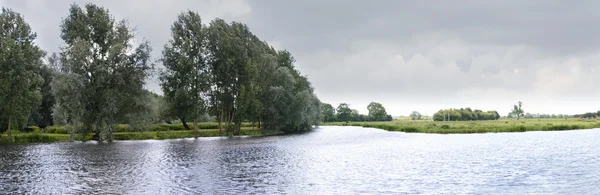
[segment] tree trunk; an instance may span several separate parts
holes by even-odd
[[[194,125],[193,123],[194,129],[194,134],[198,134],[199,133],[198,130],[198,120],[196,119],[194,119]]]
[[[13,111],[14,105],[13,106],[14,102],[14,99],[15,98],[11,97],[10,105],[9,105],[10,107],[8,115],[8,125],[7,132],[8,130],[8,135],[9,137],[13,136],[11,134],[11,122],[13,113],[14,109]]]
[[[232,134],[236,135],[234,134],[236,134],[236,130],[235,123],[236,123],[234,119],[235,119],[235,109],[234,111],[233,109],[232,114],[230,121],[232,123],[234,123],[234,125],[232,129]]]
[[[223,110],[221,110],[220,113],[220,117],[218,121],[219,134],[221,135],[222,133],[222,128],[223,114]]]
[[[191,129],[187,124],[185,118],[180,118],[181,121],[183,125],[186,130],[191,130]]]

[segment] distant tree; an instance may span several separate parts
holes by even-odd
[[[411,119],[412,120],[420,120],[422,119],[422,115],[418,112],[417,111],[413,111],[409,116]]]
[[[520,100],[516,106],[515,104],[512,110],[511,113],[513,115],[517,118],[518,121],[520,118],[520,117],[524,116],[524,112],[522,108],[522,103]]]
[[[45,54],[35,43],[36,35],[20,14],[15,12],[10,9],[2,8],[0,15],[0,103],[0,123],[2,123],[2,128],[6,128],[10,137],[11,135],[11,129],[20,129],[26,124],[31,115],[32,110],[35,110],[40,104],[42,97],[40,93],[40,86],[44,83],[39,73],[42,63],[42,59]]]
[[[351,116],[353,117],[351,117],[352,119],[350,120],[355,121],[365,121],[365,117],[361,115],[359,111],[355,109],[352,109]]]
[[[370,118],[375,121],[385,121],[387,118],[387,113],[385,109],[382,105],[382,104],[375,102],[371,102],[367,107],[367,108],[369,112],[368,114]]]
[[[325,103],[321,105],[321,114],[323,118],[323,122],[330,122],[335,120],[335,111],[334,107],[330,104]]]
[[[433,121],[455,121],[476,120],[496,120],[500,118],[500,116],[497,111],[493,110],[484,112],[480,110],[474,110],[474,111],[469,108],[463,108],[459,109],[451,109],[443,110],[445,109],[440,110],[433,115]]]
[[[350,109],[348,104],[344,103],[341,103],[337,108],[337,110],[336,111],[338,120],[342,122],[346,122],[346,123],[350,121],[352,116],[352,109]]]

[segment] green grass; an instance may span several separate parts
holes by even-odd
[[[566,119],[532,119],[510,120],[471,121],[451,121],[447,122],[441,121],[420,121],[398,120],[387,122],[351,122],[347,124],[342,122],[323,123],[323,126],[357,126],[375,128],[391,131],[411,132],[422,133],[453,134],[476,133],[505,132],[545,131],[555,131],[566,130],[587,129],[600,128],[600,119],[590,119],[592,120],[572,118]]]
[[[40,143],[61,142],[65,142],[70,140],[70,135],[64,134],[56,134],[36,133],[18,133],[13,135],[12,137],[8,137],[8,135],[4,134],[0,139],[0,144],[15,143]]]
[[[177,124],[152,124],[147,131],[153,132],[164,131],[177,131],[186,130],[182,123]],[[68,130],[63,126],[50,126],[40,131],[46,133],[69,134]],[[198,123],[198,129],[203,130],[218,129],[218,123],[214,122],[204,122],[202,123]],[[126,124],[120,124],[115,127],[115,132],[134,132],[130,126]],[[250,128],[254,126],[250,123],[242,123],[242,128]],[[193,123],[188,123],[189,127],[193,129]],[[225,126],[223,123],[223,129]]]
[[[218,129],[218,124],[214,123],[200,123],[198,134],[194,134],[192,130],[185,130],[182,124],[160,124],[152,125],[151,129],[145,132],[131,132],[127,125],[118,125],[117,131],[113,133],[113,140],[146,140],[151,139],[156,140],[203,137],[211,137],[232,136],[225,134],[225,130],[220,134]],[[76,141],[87,141],[92,139],[92,133],[82,136],[79,134],[75,134],[71,135],[64,126],[52,126],[42,130],[36,127],[30,127],[32,132],[23,132],[16,130],[12,130],[12,137],[8,137],[6,133],[2,134],[0,138],[0,144],[15,143],[40,143]],[[266,132],[253,127],[249,124],[243,124],[239,136],[263,136],[277,134],[273,132]],[[209,127],[217,127],[211,129]]]

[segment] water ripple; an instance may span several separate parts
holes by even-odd
[[[0,146],[0,194],[250,194],[353,194],[357,193],[376,194],[544,194],[550,193],[569,194],[600,194],[600,190],[594,187],[600,183],[600,151],[596,150],[600,145],[600,131],[578,131],[451,135],[409,134],[354,127],[323,127],[311,133],[275,137],[207,138],[158,141],[127,141],[108,144],[88,143],[71,143],[12,145]]]

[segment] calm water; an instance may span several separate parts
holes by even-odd
[[[244,194],[248,193],[271,194],[353,194],[358,193],[379,194],[383,193],[468,194],[536,194],[543,193],[572,194],[600,194],[600,130],[456,135],[442,135],[410,134],[355,127],[322,127],[310,133],[299,135],[257,138],[217,138],[156,141],[136,141],[107,144],[87,143],[68,143],[0,146],[0,194],[12,193],[43,194],[206,194]]]

